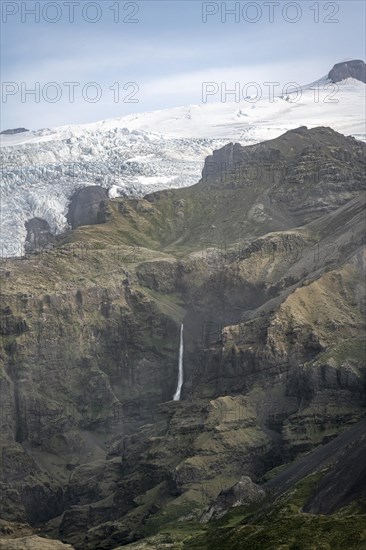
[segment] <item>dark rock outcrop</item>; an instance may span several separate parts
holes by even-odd
[[[362,60],[352,60],[335,64],[331,71],[329,72],[328,77],[333,83],[339,82],[348,78],[353,78],[358,80],[366,84],[366,63]]]
[[[232,487],[221,492],[215,502],[205,510],[201,518],[201,522],[207,522],[212,519],[219,519],[231,508],[257,503],[265,498],[265,491],[259,486],[252,482],[251,478],[247,476],[242,476],[238,483],[237,483]]]
[[[99,186],[87,186],[75,192],[71,199],[68,211],[67,218],[68,222],[73,229],[86,225],[93,225],[105,223],[108,218],[108,207],[107,194],[106,190]]]
[[[16,128],[14,129],[8,129],[1,132],[0,133],[0,134],[5,135],[12,135],[20,133],[29,132],[29,130],[24,128]]]
[[[41,218],[36,217],[29,220],[24,224],[27,230],[27,234],[25,244],[25,248],[26,252],[38,252],[45,248],[46,246],[51,244],[55,241],[55,237],[51,233],[49,225],[47,221]]]
[[[252,230],[253,226],[265,228],[269,231],[280,230],[289,225],[298,226],[309,222],[349,201],[355,192],[364,190],[363,166],[366,147],[362,143],[338,133],[327,127],[320,127],[308,129],[304,126],[287,132],[278,138],[249,146],[243,146],[237,143],[224,146],[206,158],[200,185],[208,191],[214,187],[227,195],[231,192],[245,196],[244,204],[248,204],[248,199],[253,196],[253,190],[259,198],[250,208],[246,222],[246,230]]]

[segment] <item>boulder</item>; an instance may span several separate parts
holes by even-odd
[[[213,519],[218,519],[225,515],[228,511],[231,508],[253,504],[264,499],[266,493],[263,489],[254,483],[249,476],[242,476],[237,484],[226,490],[221,491],[214,503],[207,507],[201,517],[201,522],[205,523]]]

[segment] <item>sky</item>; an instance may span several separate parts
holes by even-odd
[[[326,75],[335,63],[348,59],[365,59],[365,5],[363,1],[310,1],[204,2],[197,0],[94,1],[75,0],[9,1],[3,0],[1,6],[1,129],[23,127],[34,130],[62,125],[91,122],[141,112],[210,101],[222,101],[221,90],[238,89],[242,92],[250,82],[254,82],[266,91],[265,82],[277,82],[280,90],[288,83],[306,84]],[[202,90],[209,90],[211,95],[203,94]]]

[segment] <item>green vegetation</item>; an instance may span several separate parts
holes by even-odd
[[[350,514],[348,510],[329,516],[314,515],[302,513],[301,508],[306,500],[312,493],[322,475],[318,473],[309,476],[296,485],[294,490],[280,498],[272,507],[265,504],[257,510],[242,508],[231,511],[222,520],[208,525],[205,533],[184,544],[184,549],[191,550],[242,550],[247,548],[251,550],[334,550],[354,549],[361,550],[366,548],[366,515],[359,509]]]

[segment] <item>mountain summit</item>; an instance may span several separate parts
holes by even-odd
[[[328,77],[333,83],[339,82],[348,78],[353,78],[361,82],[366,83],[366,63],[362,60],[351,60],[335,64],[331,71],[329,72]]]

